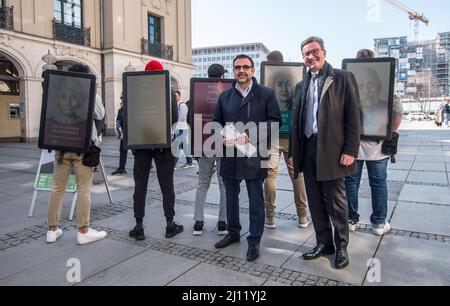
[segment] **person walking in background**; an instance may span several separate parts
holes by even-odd
[[[450,104],[450,98],[447,98],[443,109],[444,125],[445,128],[447,128],[449,127],[450,113],[450,107],[449,102]]]
[[[280,134],[279,139],[279,147],[271,148],[268,175],[264,185],[266,217],[265,218],[265,227],[269,229],[276,229],[275,219],[277,179],[279,173],[280,157],[283,154],[288,170],[288,172],[292,182],[295,202],[298,218],[298,227],[303,228],[307,228],[311,222],[307,213],[307,200],[303,174],[299,174],[297,179],[294,178],[294,169],[288,165],[289,140],[290,134]],[[292,101],[289,103],[285,103],[290,105],[288,111],[291,113],[294,96],[294,89],[290,90],[277,90],[277,84],[274,84],[276,97],[278,101]],[[268,62],[284,62],[283,56],[280,51],[272,51],[268,56]],[[282,127],[291,125],[290,116],[285,114],[281,108],[283,122],[280,130],[291,130]],[[285,87],[285,82],[291,82],[291,80],[284,80],[283,84],[280,84],[281,87]]]
[[[119,151],[120,155],[119,162],[119,168],[118,168],[111,174],[114,175],[127,175],[126,166],[128,151],[124,143],[124,136],[123,132],[124,128],[124,113],[123,98],[123,94],[121,94],[120,99],[121,99],[120,108],[119,108],[116,120],[116,129],[118,133],[118,137],[120,140],[120,146]]]
[[[187,125],[188,119],[188,114],[189,110],[187,104],[182,99],[180,91],[175,91],[176,98],[178,110],[178,121],[176,129],[177,132],[175,141],[179,141],[179,150],[177,155],[175,159],[175,170],[179,159],[181,156],[181,151],[183,151],[185,155],[186,160],[186,164],[181,167],[181,169],[188,169],[194,167],[193,163],[193,159],[188,152],[190,152],[190,137],[189,132],[190,128],[188,124]]]

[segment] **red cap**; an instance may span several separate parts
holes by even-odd
[[[160,71],[164,70],[164,69],[163,65],[159,62],[155,60],[151,60],[147,65],[146,64],[145,71]]]

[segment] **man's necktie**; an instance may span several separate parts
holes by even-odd
[[[316,86],[316,82],[318,75],[313,75],[310,82],[308,91],[307,100],[306,121],[305,131],[305,135],[309,138],[313,135],[313,131],[314,119],[315,116],[314,111],[314,103],[316,98],[315,96]]]

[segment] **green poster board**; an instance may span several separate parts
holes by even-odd
[[[291,128],[292,116],[292,112],[290,111],[282,111],[281,114],[282,120],[282,124],[280,130],[280,135],[285,135],[287,136],[291,134]]]
[[[35,183],[35,189],[39,191],[52,191],[53,174],[54,162],[55,162],[54,157],[54,152],[48,152],[47,150],[43,150],[42,153]],[[76,180],[75,176],[72,172],[69,177],[68,182],[66,187],[66,191],[72,193],[76,192]]]

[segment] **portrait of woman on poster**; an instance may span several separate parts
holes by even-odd
[[[296,83],[295,82],[295,77],[292,70],[286,67],[279,67],[278,71],[275,72],[272,77],[269,86],[271,88],[275,91],[275,94],[278,101],[281,112],[289,112],[292,110],[293,102],[295,87]]]

